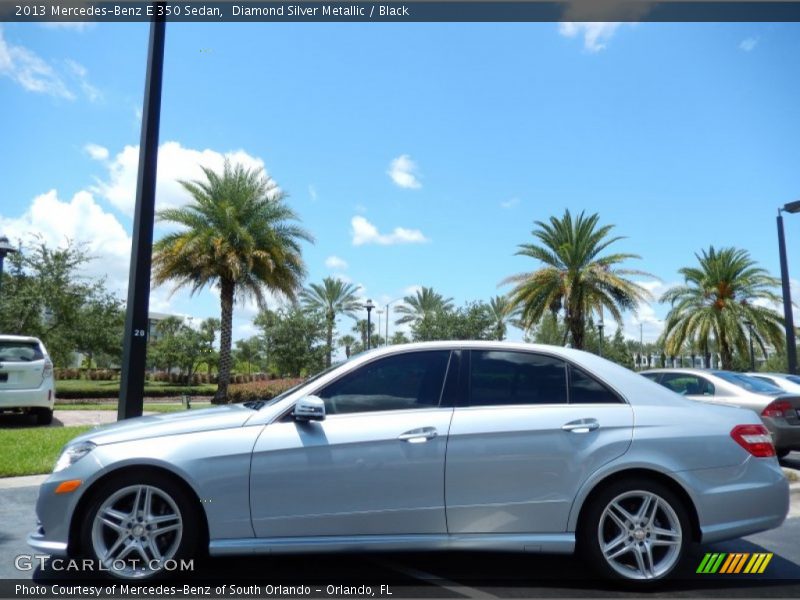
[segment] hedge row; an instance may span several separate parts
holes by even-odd
[[[161,398],[166,397],[180,397],[184,395],[197,396],[204,396],[213,395],[216,386],[168,386],[146,385],[144,392],[145,397]],[[99,388],[92,386],[72,386],[67,389],[61,388],[56,383],[56,398],[61,399],[94,399],[114,397],[119,396],[119,386],[110,386],[103,388]]]
[[[279,394],[301,383],[304,379],[283,379],[230,385],[228,389],[228,401],[232,403],[249,401],[254,400],[267,400],[273,398]]]
[[[77,380],[98,381],[113,381],[120,379],[120,373],[118,369],[88,369],[66,368],[55,368],[55,376],[57,381]],[[189,385],[215,384],[217,380],[216,374],[200,373],[193,374],[190,381],[188,375],[183,375],[176,373],[159,372],[153,373],[148,372],[145,376],[147,381],[151,381],[159,383],[165,383]],[[270,377],[264,373],[254,373],[250,374],[231,374],[231,383],[239,384],[260,381],[267,381]]]

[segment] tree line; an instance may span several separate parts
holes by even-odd
[[[746,250],[733,247],[703,249],[695,255],[698,264],[679,270],[685,282],[668,290],[657,300],[670,304],[662,337],[648,348],[622,336],[623,315],[655,299],[639,280],[656,276],[628,266],[639,255],[612,250],[625,238],[614,234],[614,225],[601,225],[597,214],[569,212],[534,223],[531,242],[518,245],[516,254],[534,260],[531,270],[508,277],[499,284],[512,286],[508,294],[455,306],[452,299],[426,286],[405,297],[395,310],[399,316],[394,325],[407,327],[387,340],[361,317],[365,311],[355,285],[330,277],[303,287],[306,271],[300,244],[314,241],[274,180],[262,171],[226,162],[220,173],[203,167],[204,180],[180,182],[190,199],[186,206],[158,211],[157,218],[179,227],[155,242],[153,250],[153,283],[189,289],[192,294],[212,285],[220,291],[220,317],[193,326],[176,319],[159,323],[159,338],[149,343],[148,360],[152,367],[176,369],[189,376],[203,368],[218,375],[215,402],[225,402],[232,370],[256,370],[282,376],[304,376],[331,365],[337,346],[348,356],[364,350],[369,336],[373,345],[447,339],[504,340],[510,325],[522,329],[526,340],[592,350],[631,368],[638,354],[719,356],[722,369],[744,366],[751,340],[763,358],[771,347],[779,355],[772,361],[779,365],[784,341],[782,316],[770,306],[780,301],[778,281],[755,263]],[[0,331],[42,337],[58,365],[67,362],[72,352],[80,352],[97,364],[119,362],[123,321],[122,302],[107,291],[105,282],[76,275],[89,258],[80,245],[53,250],[39,240],[22,253],[11,255],[0,298]],[[235,300],[254,299],[261,309],[254,322],[260,334],[232,344],[232,325]],[[353,320],[351,332],[340,335],[336,322],[343,318]],[[284,299],[282,306],[266,307],[267,291]],[[608,319],[618,326],[613,337],[600,332]]]

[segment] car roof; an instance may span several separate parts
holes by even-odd
[[[29,336],[10,335],[0,334],[0,341],[12,341],[35,342],[41,344],[41,340],[35,337]]]

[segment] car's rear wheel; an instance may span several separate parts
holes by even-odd
[[[614,483],[599,492],[592,500],[583,517],[579,532],[579,542],[587,557],[603,576],[645,585],[665,579],[679,567],[691,542],[691,530],[687,511],[681,499],[666,486],[656,481],[623,480]]]
[[[52,423],[53,415],[53,410],[48,408],[36,408],[35,413],[37,424],[42,425],[48,425]]]
[[[126,579],[146,579],[163,575],[180,560],[192,557],[196,549],[199,512],[196,505],[182,487],[167,476],[155,473],[149,473],[107,481],[97,490],[86,513],[81,534],[81,545],[87,555],[94,560],[98,568],[116,577]]]
[[[788,449],[779,448],[775,450],[778,458],[784,458],[790,454],[792,450]]]

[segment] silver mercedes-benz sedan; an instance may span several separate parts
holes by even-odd
[[[125,578],[149,578],[167,573],[166,565],[205,549],[212,555],[392,550],[485,550],[568,554],[579,549],[604,576],[643,583],[661,580],[676,573],[692,542],[714,542],[777,527],[785,518],[789,506],[788,483],[780,469],[767,430],[753,411],[689,401],[657,384],[597,356],[572,349],[524,344],[481,342],[434,342],[390,347],[363,353],[272,400],[128,420],[89,432],[67,444],[51,476],[42,484],[36,508],[39,522],[28,541],[33,548],[54,555],[84,557],[106,573]]]

